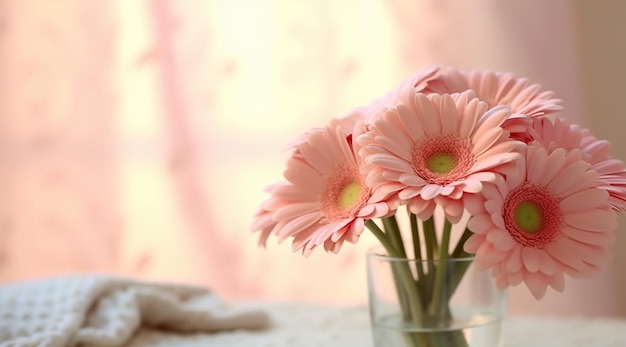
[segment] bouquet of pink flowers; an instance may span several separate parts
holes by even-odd
[[[430,67],[413,74],[391,92],[367,106],[358,108],[345,117],[331,120],[326,127],[310,129],[293,145],[284,173],[285,180],[267,188],[270,196],[256,215],[253,229],[260,232],[260,243],[264,245],[271,234],[281,241],[292,238],[294,251],[301,250],[306,257],[319,246],[334,253],[339,252],[345,242],[355,243],[366,227],[376,236],[390,256],[407,257],[402,236],[396,220],[396,212],[405,208],[411,220],[411,235],[426,240],[414,250],[417,258],[425,245],[429,257],[439,259],[473,255],[476,268],[490,270],[500,289],[524,283],[535,298],[543,298],[548,286],[560,292],[564,289],[564,276],[588,277],[609,259],[619,212],[626,210],[626,169],[623,162],[611,157],[609,142],[595,138],[590,131],[555,116],[563,108],[552,93],[511,74],[479,71],[461,71],[448,67]],[[455,247],[450,247],[451,224],[466,223]],[[434,235],[433,217],[437,212],[444,216],[439,241]]]

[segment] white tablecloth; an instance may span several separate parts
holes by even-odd
[[[0,286],[0,347],[68,347],[72,346],[193,347],[218,346],[241,347],[302,347],[311,346],[354,347],[373,347],[367,307],[338,307],[300,303],[251,302],[224,303],[207,288],[143,282],[115,277],[93,275],[51,278]],[[626,347],[626,320],[571,318],[567,319],[511,316],[504,321],[504,347]]]
[[[260,331],[236,331],[213,334],[194,334],[180,335],[148,330],[142,332],[134,338],[131,346],[193,347],[204,346],[257,347],[299,347],[308,346],[359,347],[372,347],[372,342],[367,309],[363,307],[342,308],[298,303],[249,303],[244,305],[262,309],[269,313],[274,323],[272,329]],[[571,318],[566,319],[539,317],[525,317],[511,316],[504,322],[504,347],[626,347],[626,320]]]

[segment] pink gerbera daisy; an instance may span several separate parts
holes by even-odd
[[[463,246],[467,252],[476,254],[475,263],[478,268],[490,268],[500,289],[524,282],[536,299],[543,298],[548,286],[558,291],[564,290],[564,273],[574,277],[587,277],[609,259],[609,246],[614,240],[613,230],[616,226],[616,214],[607,204],[608,192],[598,187],[597,174],[589,168],[590,164],[583,159],[583,153],[577,149],[570,151],[560,148],[551,151],[537,143],[527,146],[525,159],[518,160],[516,167],[506,178],[483,186],[482,202],[469,204],[468,209],[472,216],[467,227],[474,233]]]
[[[371,126],[370,131],[357,138],[357,142],[364,147],[360,154],[366,162],[362,171],[367,174],[367,184],[385,196],[393,195],[406,202],[410,211],[425,220],[431,217],[437,205],[442,207],[448,220],[454,223],[459,221],[464,211],[464,195],[481,192],[483,182],[494,181],[498,168],[510,162],[519,155],[516,151],[522,143],[508,140],[508,134],[501,126],[510,113],[506,107],[488,108],[487,104],[474,97],[473,91],[452,95],[428,94],[416,94],[411,108],[402,104],[387,110]]]
[[[532,141],[540,143],[549,150],[561,147],[569,151],[578,148],[585,154],[583,158],[591,164],[591,170],[598,172],[598,179],[601,183],[601,188],[607,190],[610,196],[608,202],[616,211],[626,211],[626,167],[622,161],[611,157],[610,152],[611,147],[609,142],[605,140],[599,140],[591,134],[589,130],[570,123],[564,119],[559,119],[553,120],[546,118],[539,118],[533,120],[529,133]]]
[[[450,67],[446,67],[439,70],[436,78],[430,79],[424,89],[418,89],[417,92],[450,93],[456,93],[471,89],[475,91],[476,97],[488,103],[490,107],[505,105],[509,107],[514,114],[518,113],[532,117],[545,115],[562,110],[561,100],[553,98],[554,93],[550,91],[541,91],[540,84],[532,84],[525,78],[517,78],[511,73],[505,73],[486,71],[462,71]]]
[[[339,121],[335,120],[326,128],[314,130],[307,134],[306,140],[299,144],[287,164],[287,168],[284,173],[287,183],[271,188],[271,197],[259,212],[254,226],[261,230],[261,239],[267,239],[268,234],[277,234],[279,242],[292,237],[294,251],[301,249],[306,257],[318,246],[322,244],[327,251],[338,252],[344,242],[356,242],[363,230],[365,220],[388,215],[394,212],[386,201],[386,197],[372,194],[359,170],[360,162],[356,154],[359,147],[351,142],[351,133],[343,131]]]
[[[415,92],[428,93],[457,93],[472,89],[476,93],[476,97],[486,102],[490,108],[500,105],[508,106],[513,113],[502,126],[511,133],[512,138],[524,140],[529,118],[547,115],[562,110],[561,100],[554,98],[554,93],[550,91],[541,91],[540,84],[532,84],[525,78],[517,78],[513,74],[487,71],[464,71],[449,67],[444,67],[437,70],[436,76],[432,76],[415,87]]]

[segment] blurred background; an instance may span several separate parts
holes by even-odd
[[[366,296],[364,253],[375,241],[366,233],[357,246],[346,245],[338,256],[317,251],[307,259],[271,239],[267,249],[257,247],[257,236],[249,231],[254,212],[266,197],[263,187],[280,180],[286,159],[285,146],[308,127],[323,125],[395,87],[406,75],[429,64],[453,65],[459,68],[510,71],[554,91],[564,100],[567,118],[592,129],[596,136],[614,142],[614,156],[626,160],[625,117],[622,104],[626,90],[626,2],[618,0],[485,1],[415,0],[185,0],[73,0],[0,0],[0,283],[61,274],[95,272],[208,285],[226,300],[299,300],[337,304],[364,304]],[[510,290],[510,310],[514,313],[603,316],[626,316],[626,251],[626,224],[622,218],[612,265],[588,281],[568,280],[565,294],[550,293],[539,303],[522,287]]]

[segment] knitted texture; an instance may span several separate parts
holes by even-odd
[[[127,279],[104,276],[73,276],[17,283],[0,288],[0,347],[58,347],[84,345],[89,346],[124,346],[140,329],[145,328],[184,333],[199,332],[210,333],[240,329],[262,329],[269,325],[269,318],[262,311],[243,310],[227,306],[220,302],[217,297],[206,288],[170,284],[150,283]]]

